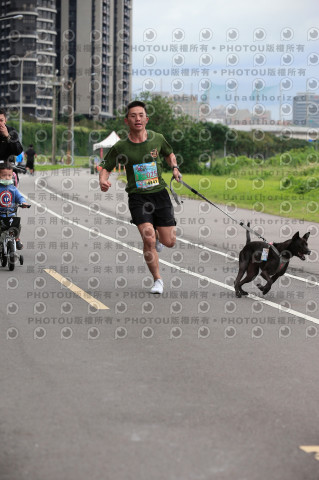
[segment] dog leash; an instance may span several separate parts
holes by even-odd
[[[248,226],[242,221],[239,222],[218,206],[209,200],[203,195],[192,187],[182,180],[182,176],[180,175],[179,183],[183,185],[193,193],[201,198],[219,210],[237,224],[239,225],[249,232],[255,235],[269,246],[280,259],[280,266],[282,263],[282,256],[272,242],[269,242],[263,237],[253,229]],[[180,205],[184,201],[179,200],[178,196],[174,190],[172,186],[172,181],[176,179],[173,175],[170,182],[170,190],[173,197],[177,204]]]

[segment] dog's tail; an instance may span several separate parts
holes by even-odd
[[[246,244],[250,242],[251,240],[250,234],[249,230],[246,230]],[[250,222],[248,222],[247,225],[247,227],[250,227]]]

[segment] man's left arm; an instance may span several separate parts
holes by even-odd
[[[171,154],[165,157],[167,164],[172,168],[172,172],[175,179],[175,180],[179,182],[181,175],[177,164],[177,160],[175,155],[176,154],[172,153]]]

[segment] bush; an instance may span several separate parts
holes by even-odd
[[[308,180],[300,179],[294,179],[294,182],[293,191],[298,194],[304,194],[311,191],[319,189],[319,177],[315,178],[316,177],[308,178],[306,179]]]

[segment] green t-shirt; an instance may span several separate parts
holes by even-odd
[[[147,140],[141,143],[134,143],[128,139],[118,141],[109,151],[106,155],[100,166],[110,172],[119,164],[125,167],[127,179],[127,184],[126,191],[129,193],[153,193],[161,191],[167,186],[162,176],[162,165],[166,157],[172,153],[172,148],[161,134],[147,130],[148,135]]]

